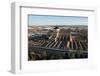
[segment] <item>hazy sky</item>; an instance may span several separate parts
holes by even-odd
[[[45,16],[39,15],[41,16],[37,15],[30,15],[28,16],[29,22],[28,21],[29,25],[88,25],[88,17],[84,17],[74,16]]]

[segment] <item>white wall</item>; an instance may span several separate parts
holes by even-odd
[[[97,69],[85,70],[87,69],[76,69],[59,72],[46,73],[34,74],[29,74],[29,75],[44,76],[54,76],[52,75],[56,76],[54,75],[59,76],[76,76],[74,75],[79,76],[99,76],[100,74],[99,75],[100,68],[99,63],[100,65],[100,58],[99,60],[100,55],[99,54],[100,52],[99,47],[100,47],[98,41],[99,42],[100,42],[100,25],[99,27],[100,23],[99,21],[100,19],[100,1],[98,0],[1,0],[0,3],[0,76],[8,76],[12,75],[10,76],[14,75],[8,72],[10,68],[10,57],[11,53],[10,55],[11,51],[11,39],[10,41],[11,37],[10,38],[11,34],[11,12],[10,3],[14,1],[21,2],[28,2],[28,3],[32,2],[38,5],[41,4],[43,4],[47,6],[51,5],[54,6],[63,7],[67,5],[71,5],[74,6],[72,5],[81,6],[93,6],[97,7],[98,11],[97,12],[97,26],[96,24],[97,30],[99,32],[97,32],[99,41],[98,40],[97,45],[97,51],[98,49],[97,55],[94,55],[99,58],[96,59],[97,63]],[[26,76],[28,76],[28,75],[27,73]]]

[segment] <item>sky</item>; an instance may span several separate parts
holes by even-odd
[[[38,15],[29,15],[28,18],[28,24],[29,26],[36,25],[88,25],[88,17],[72,16],[52,16]]]

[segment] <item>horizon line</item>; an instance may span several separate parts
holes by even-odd
[[[27,25],[30,26],[88,26],[86,25],[79,25],[81,24],[77,25],[70,25],[72,24],[68,25],[59,25],[55,24],[53,25],[49,24],[51,25],[47,24],[49,25]]]

